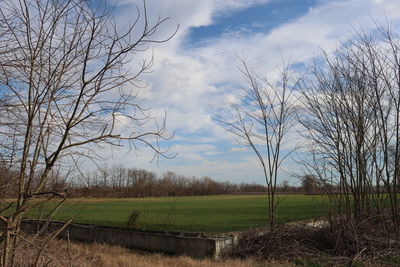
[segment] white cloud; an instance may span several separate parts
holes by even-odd
[[[213,24],[213,16],[268,1],[264,0],[206,0],[202,1],[182,0],[170,0],[166,1],[148,0],[147,4],[152,16],[160,14],[171,18],[166,27],[162,27],[160,36],[172,32],[176,24],[180,23],[180,30],[170,42],[158,46],[154,49],[155,63],[152,73],[143,77],[149,82],[149,88],[141,91],[141,96],[146,98],[147,105],[154,107],[153,113],[157,115],[163,114],[166,107],[168,114],[168,128],[176,130],[177,138],[180,142],[186,141],[189,145],[178,145],[171,148],[180,152],[179,160],[187,160],[188,166],[174,166],[173,160],[166,163],[163,168],[170,166],[173,171],[198,175],[208,175],[225,178],[233,177],[238,180],[242,177],[253,176],[261,177],[257,170],[253,170],[259,165],[252,159],[241,159],[234,163],[227,160],[213,161],[206,158],[219,152],[218,144],[222,143],[228,146],[231,152],[240,153],[242,149],[236,146],[232,147],[233,137],[213,121],[213,117],[220,114],[222,107],[240,103],[237,92],[238,84],[243,84],[243,79],[238,70],[238,56],[243,54],[251,66],[258,71],[268,74],[282,64],[282,57],[294,63],[307,61],[320,53],[321,49],[329,50],[335,47],[339,41],[350,37],[354,29],[375,27],[374,19],[379,23],[385,23],[386,19],[396,21],[400,20],[400,6],[397,0],[380,1],[376,0],[321,1],[305,15],[278,27],[267,33],[246,34],[246,36],[226,35],[210,40],[198,48],[184,48],[183,42],[190,28]],[[193,140],[186,134],[195,134],[205,130],[209,135]],[[133,5],[129,6],[119,19],[127,20],[133,9]],[[293,147],[298,136],[291,134],[288,144]],[[114,0],[117,5],[133,4],[138,1],[118,1]],[[209,143],[206,145],[192,145],[193,141]],[[140,163],[145,162],[142,157]],[[191,166],[191,162],[198,162]]]

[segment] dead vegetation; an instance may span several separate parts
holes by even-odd
[[[209,266],[226,267],[269,266],[276,266],[280,267],[293,266],[292,264],[271,262],[267,263],[261,263],[251,259],[246,259],[242,260],[236,259],[226,259],[222,261],[207,259],[195,259],[185,256],[175,256],[153,253],[135,251],[117,246],[113,246],[102,244],[90,244],[73,242],[69,242],[65,240],[53,240],[40,259],[39,266],[72,266],[87,267],[91,266],[112,267],[118,267],[139,266],[143,267],[172,266],[205,267]],[[16,266],[33,266],[34,259],[38,252],[26,243],[22,243],[17,249]]]
[[[349,218],[341,217],[331,218],[329,223],[315,227],[302,224],[281,226],[273,232],[266,232],[262,234],[256,231],[250,231],[246,232],[239,238],[239,242],[226,253],[225,257],[238,259],[253,258],[258,260],[277,261],[287,261],[295,263],[301,266],[335,266],[353,266],[357,263],[363,266],[390,266],[400,264],[400,240],[394,235],[389,216],[378,216],[368,217]]]

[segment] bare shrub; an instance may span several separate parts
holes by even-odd
[[[133,227],[134,228],[138,227],[138,222],[140,214],[140,211],[134,210],[131,214],[128,220],[127,226],[129,227]]]
[[[279,227],[275,232],[261,233],[258,231],[247,231],[240,237],[238,243],[225,253],[225,257],[242,258],[255,258],[261,260],[265,260],[288,261],[292,262],[301,261],[308,261],[325,266],[350,265],[357,261],[363,262],[365,264],[382,264],[388,259],[392,258],[396,259],[400,253],[400,241],[383,229],[379,216],[376,217],[364,218],[364,220],[355,220],[349,224],[349,220],[332,222],[328,223],[320,227],[313,227],[305,225],[288,225]]]
[[[305,135],[308,140],[311,155],[305,162],[308,174],[315,178],[330,197],[332,207],[330,220],[335,223],[338,218],[342,221],[334,227],[343,227],[343,229],[336,228],[334,233],[339,236],[345,234],[348,239],[353,233],[349,227],[354,224],[358,225],[364,220],[376,217],[385,222],[376,226],[400,238],[400,223],[398,195],[400,167],[400,40],[397,33],[389,28],[380,27],[372,32],[357,32],[350,41],[344,43],[336,50],[331,53],[327,53],[313,66],[309,75],[304,78],[301,84],[303,99],[300,121],[305,130]],[[376,233],[376,228],[370,230]]]

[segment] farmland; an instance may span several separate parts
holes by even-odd
[[[267,199],[266,195],[223,195],[221,196],[177,197],[162,197],[131,199],[103,199],[99,198],[89,199],[70,199],[64,204],[54,217],[55,220],[66,220],[73,218],[74,222],[113,226],[126,227],[129,217],[133,211],[139,211],[138,227],[143,229],[216,233],[230,232],[265,226],[266,220]],[[279,195],[278,222],[286,222],[311,219],[324,214],[327,204],[327,198],[322,196],[296,195]],[[26,215],[31,218],[47,217],[46,215],[56,203],[52,203],[32,210]]]

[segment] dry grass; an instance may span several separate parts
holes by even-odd
[[[87,267],[91,266],[102,267],[129,267],[133,266],[150,267],[162,267],[160,266],[173,267],[183,266],[192,267],[206,267],[210,266],[225,267],[271,266],[283,267],[294,265],[283,263],[269,262],[267,263],[257,262],[251,259],[240,260],[230,259],[222,260],[200,259],[194,259],[184,256],[172,256],[154,253],[135,251],[117,246],[113,246],[102,244],[91,244],[72,242],[68,242],[64,240],[55,240],[50,243],[40,259],[40,266],[72,266]],[[34,263],[38,250],[23,242],[18,250],[16,260],[17,266],[30,266]]]

